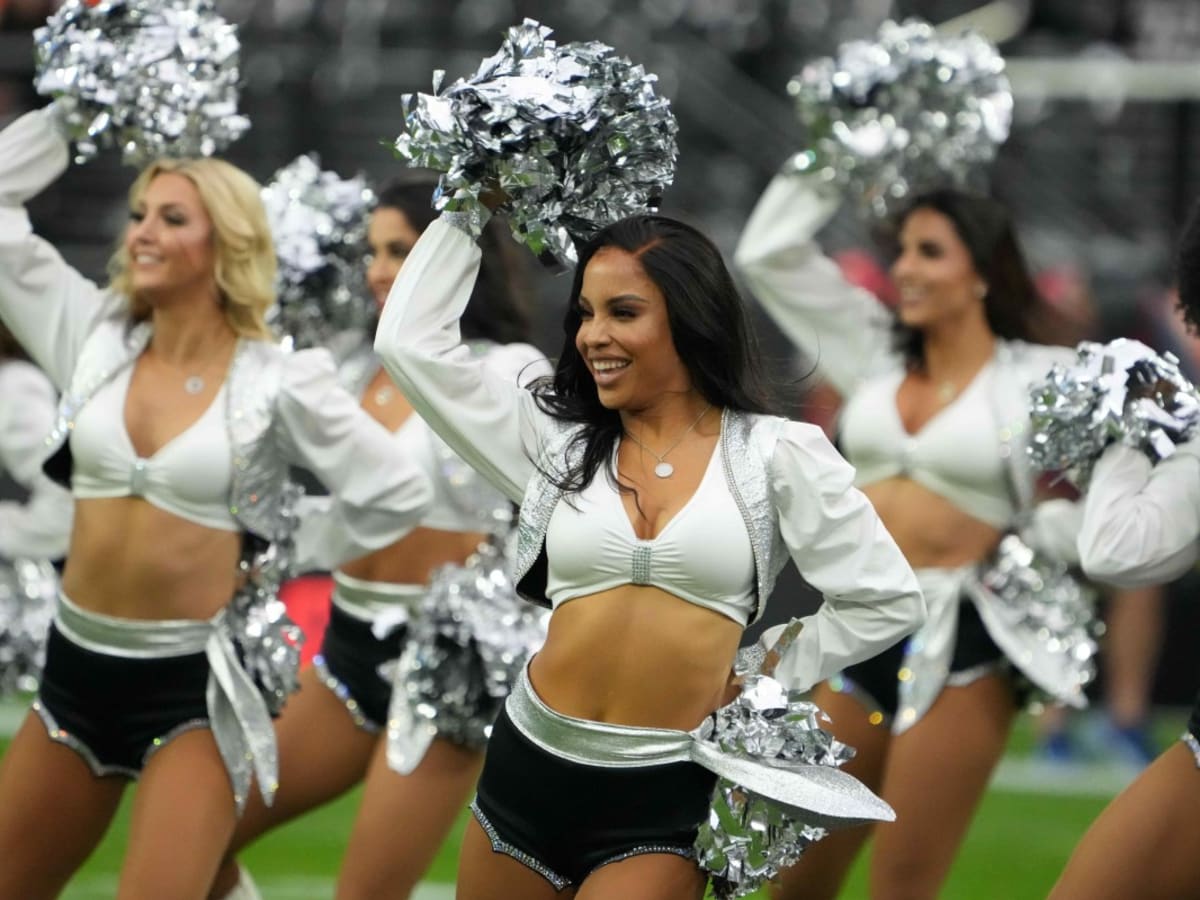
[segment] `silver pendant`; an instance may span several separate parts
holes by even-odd
[[[657,477],[665,479],[673,475],[674,469],[673,465],[667,462],[659,462],[654,468],[654,472]]]
[[[377,389],[374,395],[374,399],[377,406],[383,406],[389,404],[395,396],[395,389],[390,386],[385,386]]]
[[[198,395],[205,389],[205,383],[203,378],[199,376],[190,376],[185,380],[184,387],[185,392],[191,395]]]

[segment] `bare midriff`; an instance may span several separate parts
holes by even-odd
[[[480,532],[460,532],[418,527],[397,542],[342,565],[339,570],[350,577],[372,582],[420,585],[426,584],[434,570],[447,563],[462,563],[487,536]]]
[[[963,512],[946,499],[913,480],[903,477],[892,477],[861,488],[912,568],[954,568],[975,563],[987,557],[999,542],[1002,531]]]
[[[531,662],[530,675],[535,692],[549,707],[568,716],[613,724],[690,730],[725,700],[733,663],[743,630],[740,624],[720,614],[688,602],[655,587],[626,585],[565,602],[552,615],[546,642]]]
[[[235,589],[242,543],[242,533],[205,527],[159,509],[139,497],[77,499],[67,564],[63,576],[63,591],[75,604],[97,613],[130,619],[209,619],[230,601]]]

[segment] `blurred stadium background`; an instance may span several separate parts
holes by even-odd
[[[656,73],[679,118],[681,151],[677,179],[663,210],[701,225],[729,252],[758,193],[783,160],[805,144],[784,85],[806,60],[831,53],[842,40],[870,36],[884,19],[918,16],[936,23],[959,19],[989,33],[1006,56],[1017,104],[1013,132],[993,170],[992,190],[1014,210],[1025,249],[1049,298],[1069,315],[1076,338],[1132,335],[1177,353],[1194,378],[1200,373],[1200,343],[1182,336],[1171,312],[1171,243],[1200,188],[1200,4],[1193,0],[729,0],[215,0],[225,17],[239,24],[243,48],[243,103],[253,129],[226,155],[262,181],[301,152],[318,151],[325,167],[382,181],[399,168],[387,145],[399,131],[402,92],[428,90],[433,69],[445,69],[450,79],[467,74],[497,46],[501,30],[529,15],[554,28],[558,40],[603,40]],[[1127,767],[1037,768],[1032,728],[1025,718],[943,896],[971,900],[1043,897],[1080,833],[1131,771]],[[35,224],[84,273],[98,279],[125,218],[124,194],[132,175],[110,153],[69,173],[31,205]],[[269,898],[329,897],[355,804],[353,795],[267,839],[245,857]],[[1160,746],[1178,735],[1183,717],[1171,708],[1191,701],[1200,678],[1191,638],[1200,627],[1194,574],[1168,589],[1166,635],[1154,688]],[[45,0],[0,0],[0,125],[44,102],[32,91],[32,32],[58,4]],[[117,827],[65,896],[79,900],[113,896],[124,832]],[[886,263],[851,212],[844,212],[825,234],[830,250],[861,251],[847,260],[868,280]],[[542,349],[555,353],[564,281],[547,274],[535,280]],[[796,382],[787,399],[795,414],[826,422],[832,401],[808,380]],[[451,897],[456,839],[451,838],[419,899]],[[763,319],[764,347],[786,378],[798,378],[807,368]],[[783,581],[771,606],[776,619],[812,601],[794,577]],[[11,705],[0,709],[0,750],[22,711]],[[861,870],[844,896],[866,897]]]

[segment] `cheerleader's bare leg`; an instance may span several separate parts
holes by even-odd
[[[827,684],[821,684],[811,698],[832,720],[826,727],[841,741],[855,748],[855,757],[841,768],[856,777],[877,794],[883,781],[884,766],[891,740],[889,723],[857,695],[834,690]],[[833,832],[806,850],[799,863],[784,873],[778,886],[773,887],[772,894],[778,900],[833,900],[837,895],[854,861],[872,830],[870,826],[861,826]]]
[[[177,736],[150,757],[142,772],[134,796],[129,841],[120,880],[118,900],[148,900],[168,897],[179,900],[204,899],[234,828],[237,814],[229,777],[211,730],[198,729]]]
[[[476,819],[472,818],[468,823],[460,853],[456,885],[456,900],[510,900],[516,896],[526,900],[573,900],[577,894],[572,886],[558,890],[540,874],[510,856],[494,852],[491,840]]]
[[[870,878],[872,900],[935,900],[964,837],[993,770],[1002,755],[1017,709],[1008,676],[996,673],[962,686],[945,687],[929,711],[913,727],[892,739],[881,794],[896,810],[896,822],[876,826]]]
[[[300,675],[300,690],[290,698],[275,726],[279,752],[280,775],[279,786],[272,805],[267,807],[257,792],[251,794],[244,813],[235,828],[228,853],[223,862],[210,897],[222,898],[239,883],[236,853],[270,830],[339,796],[362,780],[375,747],[382,744],[378,736],[358,727],[347,713],[345,703],[322,684],[315,669],[309,666]]]
[[[114,814],[127,781],[119,775],[97,778],[76,751],[51,740],[38,716],[30,712],[0,761],[0,861],[0,900],[39,900],[57,897],[68,880],[100,841]]]
[[[362,804],[356,819],[338,881],[337,900],[407,900],[433,860],[461,811],[467,804],[482,767],[483,752],[460,746],[446,740],[435,739],[414,771],[402,776],[388,767],[386,741],[379,741],[367,774]]]
[[[1200,808],[1200,770],[1197,757],[1182,741],[1169,748],[1109,805],[1081,839],[1050,896],[1050,900],[1164,900],[1200,896],[1200,832],[1195,828],[1196,810]]]

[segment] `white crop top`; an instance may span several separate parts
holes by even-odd
[[[212,403],[194,423],[147,458],[137,456],[124,423],[124,408],[133,369],[128,367],[101,388],[80,411],[69,441],[73,458],[72,491],[77,498],[141,497],[155,507],[201,526],[235,532],[241,530],[229,507],[232,484],[232,451],[226,428],[224,411],[227,386],[223,384]]]
[[[601,471],[583,491],[557,502],[545,535],[548,564],[547,595],[555,609],[567,601],[627,584],[654,586],[696,605],[711,609],[745,626],[755,609],[756,575],[752,548],[744,520],[721,474],[720,451],[717,447],[694,494],[653,540],[637,539],[619,493]]]
[[[455,480],[470,479],[473,483],[469,489],[473,492],[486,492],[493,497],[495,507],[507,505],[507,499],[472,470],[447,448],[440,453],[436,443],[438,439],[420,417],[413,411],[393,434],[398,453],[426,475],[435,495],[419,524],[423,527],[453,532],[474,532],[484,530],[477,510],[485,504],[481,498],[473,497],[469,508],[456,501],[453,491],[464,486],[455,484]]]
[[[841,418],[841,444],[847,458],[856,468],[855,485],[861,487],[895,476],[908,477],[945,499],[970,516],[999,529],[1010,527],[1016,515],[1016,501],[1010,486],[1006,459],[1001,455],[1005,446],[990,400],[996,364],[990,361],[952,402],[928,420],[916,434],[909,434],[904,428],[896,403],[896,394],[906,374],[901,368],[865,381],[847,402]]]

